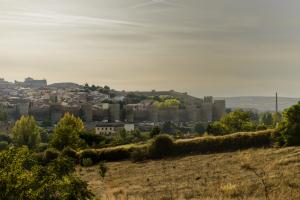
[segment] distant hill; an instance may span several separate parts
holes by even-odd
[[[218,99],[225,99],[226,101],[226,107],[229,108],[252,108],[256,109],[260,111],[275,111],[275,97],[260,97],[250,96],[246,96],[244,97],[235,97],[215,98]],[[299,98],[295,98],[279,97],[278,102],[279,110],[282,111],[287,108],[295,104],[300,100]]]
[[[64,82],[66,83],[55,83],[47,86],[50,87],[61,89],[72,88],[70,89],[77,88],[81,88],[82,86],[78,84],[69,82]]]

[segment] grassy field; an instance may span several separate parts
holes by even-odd
[[[77,172],[83,179],[89,183],[89,187],[97,197],[105,200],[124,199],[147,199],[151,200],[192,199],[214,200],[237,199],[253,199],[296,200],[300,199],[300,147],[294,148],[270,149],[252,149],[241,151],[204,155],[199,155],[176,158],[166,160],[148,161],[141,163],[132,163],[129,161],[107,163],[109,170],[106,177],[103,180],[99,175],[97,166],[86,168],[78,167]]]

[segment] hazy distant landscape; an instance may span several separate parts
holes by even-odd
[[[275,97],[250,96],[247,96],[243,97],[234,97],[216,98],[219,99],[225,99],[226,101],[226,107],[229,108],[252,108],[256,109],[260,111],[275,111]],[[278,99],[278,103],[279,111],[282,111],[287,108],[295,104],[297,104],[300,99],[298,98],[279,97]]]

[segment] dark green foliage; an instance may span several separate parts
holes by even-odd
[[[281,145],[283,144],[287,146],[300,145],[300,101],[299,103],[293,106],[286,110],[283,114],[283,121],[279,124],[278,129],[278,133],[274,135],[274,138],[277,143],[277,145]]]
[[[272,113],[268,112],[264,112],[266,113],[262,113],[260,117],[260,123],[267,126],[272,126],[274,124],[273,121],[273,117]]]
[[[82,159],[83,160],[87,158],[89,158],[94,162],[92,163],[96,163],[100,161],[98,154],[98,151],[94,149],[86,149],[88,150],[83,150],[80,154],[80,159],[82,163]]]
[[[215,135],[215,136],[228,134],[228,131],[225,126],[221,123],[217,121],[217,122],[210,123],[207,127],[207,130],[206,130],[208,134]]]
[[[146,138],[144,134],[143,136],[139,130],[136,130],[128,132],[124,129],[121,129],[112,139],[111,145],[112,143],[114,146],[135,143],[147,140],[147,136]]]
[[[114,148],[105,148],[97,150],[93,149],[89,149],[85,150],[82,151],[79,156],[81,161],[85,158],[91,158],[93,162],[93,163],[97,163],[101,161],[118,161],[123,160],[130,159],[131,152],[133,151],[133,148],[126,148],[120,147],[116,147]]]
[[[0,151],[5,150],[7,149],[9,144],[8,143],[7,141],[0,141]]]
[[[46,129],[42,129],[40,133],[41,141],[43,143],[48,143],[49,141],[49,134],[47,130]]]
[[[150,137],[152,138],[160,134],[161,132],[161,130],[159,126],[154,126],[156,127],[153,127],[150,133]]]
[[[172,138],[168,135],[158,135],[152,142],[149,146],[145,145],[128,147],[126,148],[121,146],[113,148],[105,148],[97,150],[85,150],[80,153],[80,159],[87,158],[92,158],[93,163],[97,163],[101,161],[117,161],[130,159],[134,162],[142,161],[149,158],[153,158],[155,159],[165,157],[185,155],[193,153],[197,154],[215,152],[220,152],[233,151],[243,149],[259,147],[267,147],[272,145],[271,137],[275,132],[271,130],[265,130],[267,131],[253,132],[248,132],[238,133],[222,136],[211,136],[185,140],[181,140],[173,142]]]
[[[98,161],[104,161],[102,160],[109,161],[114,161],[125,160],[130,158],[130,153],[131,155],[132,149],[130,148],[125,148],[119,147],[121,148],[116,147],[118,148],[110,148],[104,149],[98,152],[98,153],[100,160]]]
[[[74,161],[77,162],[79,158],[79,156],[76,150],[73,149],[69,147],[66,147],[66,149],[65,147],[61,153],[62,156],[70,158]]]
[[[47,149],[44,153],[44,161],[47,163],[52,161],[56,159],[57,157],[58,159],[59,153],[60,155],[59,151],[53,148],[51,148]]]
[[[92,159],[90,158],[83,158],[82,161],[82,166],[87,167],[89,167],[93,165],[94,164]]]
[[[197,134],[202,135],[204,134],[206,130],[206,126],[202,123],[197,123],[194,128],[194,130]]]
[[[40,143],[36,150],[36,152],[43,152],[48,149],[48,144],[44,143]]]
[[[12,144],[12,139],[11,138],[8,134],[4,133],[0,133],[0,141],[5,141],[10,144],[11,142]]]
[[[147,159],[148,155],[148,149],[146,148],[136,148],[138,149],[134,149],[131,154],[131,161],[134,162],[141,162]]]
[[[105,162],[103,161],[99,163],[99,175],[103,178],[105,178],[106,174],[108,170],[108,169]]]
[[[84,132],[80,133],[80,138],[90,147],[101,147],[101,145],[104,145],[110,142],[111,141],[107,138],[103,136],[95,134],[96,133],[87,132]]]
[[[74,164],[67,159],[59,157],[51,162],[42,165],[37,162],[37,156],[33,156],[28,149],[24,147],[25,148],[12,148],[4,152],[0,153],[0,199],[11,200],[27,199],[30,200],[76,200],[85,200],[92,199],[93,195],[87,188],[87,184],[74,175]]]
[[[214,136],[207,137],[203,137],[198,139],[183,141],[179,141],[174,143],[174,155],[183,155],[191,153],[202,153],[221,152],[232,151],[256,147],[266,147],[271,145],[271,136],[274,131],[264,131],[249,133],[243,132],[245,133],[237,133],[223,136],[219,136],[213,137]]]
[[[160,135],[156,137],[155,138],[149,147],[149,156],[152,158],[161,158],[172,155],[174,147],[173,139],[168,135]]]

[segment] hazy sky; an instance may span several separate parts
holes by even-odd
[[[21,80],[28,76],[35,78],[47,78],[49,83],[71,81],[79,83],[87,82],[102,85],[106,84],[116,89],[137,90],[148,90],[155,89],[159,90],[172,89],[200,96],[204,95],[227,96],[254,95],[273,95],[277,89],[282,96],[300,96],[300,0],[295,0],[0,0],[0,76],[10,80]]]

